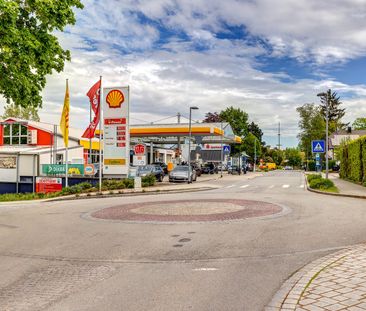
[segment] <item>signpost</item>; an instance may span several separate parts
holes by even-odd
[[[66,165],[64,164],[43,164],[42,167],[42,173],[48,175],[65,175],[66,173]],[[84,173],[84,165],[82,164],[68,164],[68,174],[71,175],[83,175]]]
[[[325,141],[323,140],[316,140],[312,141],[312,152],[315,153],[324,153],[325,151]]]
[[[129,131],[129,87],[115,87],[113,88],[103,88],[103,101],[104,123],[104,161],[103,159],[104,168],[103,175],[128,175],[129,163],[130,138]]]
[[[39,193],[57,192],[62,190],[62,178],[41,177],[40,177],[36,177],[36,192]]]
[[[226,153],[230,154],[230,149],[231,151],[230,145],[224,145],[223,148],[223,152]]]
[[[134,166],[144,166],[147,164],[146,157],[146,146],[143,144],[138,144],[134,146],[134,150],[133,163]]]

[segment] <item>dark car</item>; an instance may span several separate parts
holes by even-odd
[[[202,173],[207,174],[215,174],[213,173],[217,174],[218,172],[218,167],[216,166],[212,163],[207,163],[209,164],[205,164],[202,168]]]
[[[142,166],[138,167],[136,174],[136,176],[143,177],[144,177],[151,174],[155,176],[157,181],[162,182],[165,174],[164,173],[163,169],[158,165],[145,165],[147,166]]]
[[[188,165],[177,165],[169,174],[169,182],[185,182],[189,181],[189,169]],[[196,171],[193,169],[191,169],[191,176],[190,180],[193,182],[194,181],[196,181],[197,177]]]
[[[231,166],[228,170],[228,174],[233,174],[231,175],[238,174],[239,174],[240,171],[239,166],[235,165]]]
[[[165,175],[169,174],[168,173],[168,171],[167,164],[166,164],[163,162],[155,162],[151,164],[154,165],[159,165],[163,170]]]

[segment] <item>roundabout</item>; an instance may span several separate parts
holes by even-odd
[[[110,207],[99,210],[92,213],[91,217],[96,219],[144,222],[201,222],[224,221],[236,220],[276,215],[283,211],[282,207],[268,202],[248,200],[226,199],[210,199],[198,200],[182,200],[166,201],[150,202],[127,204]]]

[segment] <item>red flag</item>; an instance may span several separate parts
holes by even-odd
[[[101,82],[100,80],[94,84],[91,88],[86,95],[89,97],[90,104],[93,111],[95,115],[93,119],[88,127],[82,136],[84,138],[93,138],[95,133],[95,130],[99,122],[100,116],[99,117],[100,96],[100,92]]]

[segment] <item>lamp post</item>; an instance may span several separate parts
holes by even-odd
[[[254,140],[254,159],[253,172],[256,172],[256,162],[257,158],[256,151],[256,144],[257,138],[254,134],[255,139]]]
[[[328,179],[329,168],[328,155],[328,135],[329,111],[329,101],[330,99],[328,93],[322,92],[324,93],[318,93],[317,96],[320,97],[326,97],[326,143],[325,141],[326,147],[325,157],[326,161],[326,179]]]
[[[192,110],[198,110],[199,108],[195,106],[191,106],[190,108],[189,115],[189,138],[188,155],[188,183],[190,183],[192,182],[191,177],[191,143],[192,131],[191,124],[192,114]]]

